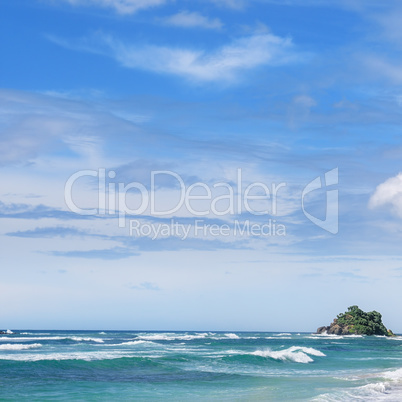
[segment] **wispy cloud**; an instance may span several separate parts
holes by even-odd
[[[187,28],[197,28],[214,29],[218,29],[222,28],[223,24],[218,18],[209,18],[197,12],[183,11],[165,18],[162,20],[164,24],[180,27]]]
[[[400,66],[400,62],[399,60],[392,62],[386,59],[382,56],[374,55],[363,57],[362,61],[366,67],[374,74],[372,75],[376,77],[384,78],[393,84],[401,85],[402,81],[402,69]]]
[[[6,233],[7,236],[26,238],[48,238],[61,237],[63,238],[69,236],[85,236],[86,232],[75,228],[69,227],[44,227],[42,228],[38,228],[31,230],[21,231]]]
[[[50,218],[62,220],[81,219],[92,219],[96,217],[90,216],[79,215],[72,212],[59,209],[47,206],[42,204],[38,205],[20,204],[10,203],[12,204],[6,204],[0,201],[0,218],[28,219],[32,220],[43,219],[48,219]]]
[[[232,43],[210,51],[167,46],[132,44],[126,44],[109,35],[98,33],[97,34],[77,41],[68,41],[52,36],[48,36],[49,40],[61,46],[74,50],[85,51],[112,57],[122,65],[127,68],[146,70],[161,74],[168,74],[180,76],[195,81],[203,82],[224,81],[232,81],[238,78],[240,72],[250,70],[264,66],[276,66],[303,61],[307,56],[296,51],[291,38],[280,37],[269,33],[251,35],[234,40]]]
[[[143,282],[138,285],[131,285],[130,288],[134,290],[144,290],[159,291],[161,290],[159,286],[157,284],[149,282]]]
[[[140,10],[161,5],[167,2],[167,0],[63,0],[74,6],[94,6],[106,8],[111,8],[120,14],[132,14]]]
[[[214,3],[219,6],[221,6],[239,10],[243,8],[245,6],[246,2],[245,0],[210,0]]]
[[[90,259],[116,260],[130,257],[139,255],[139,253],[133,250],[127,248],[121,247],[117,247],[109,249],[92,250],[80,251],[55,251],[48,253],[51,255],[61,257],[81,258]]]

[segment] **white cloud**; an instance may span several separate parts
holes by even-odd
[[[189,28],[192,27],[199,27],[209,29],[220,29],[223,25],[221,21],[217,18],[211,19],[202,15],[197,12],[182,11],[178,13],[166,18],[163,20],[165,24],[181,27]]]
[[[125,44],[108,35],[99,34],[73,43],[48,35],[48,39],[59,45],[75,50],[86,51],[109,56],[114,58],[124,67],[151,71],[156,73],[177,75],[191,80],[208,82],[219,81],[232,81],[237,78],[240,72],[263,66],[276,66],[302,60],[304,57],[294,51],[292,40],[288,38],[282,38],[269,33],[261,34],[256,34],[238,39],[227,45],[212,51],[190,49],[175,47],[152,45]]]
[[[375,208],[387,205],[391,206],[393,212],[402,218],[402,173],[399,173],[398,175],[387,180],[383,183],[378,186],[369,201],[369,208]]]
[[[64,0],[72,5],[77,6],[97,6],[107,8],[111,8],[115,9],[118,13],[123,14],[131,14],[136,12],[139,10],[161,5],[165,3],[168,0]]]

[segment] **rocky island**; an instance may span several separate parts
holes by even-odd
[[[338,315],[329,326],[322,326],[317,329],[317,334],[354,335],[352,334],[363,335],[375,335],[394,336],[393,332],[385,327],[383,323],[381,314],[376,311],[366,312],[362,311],[358,306],[354,305],[354,306],[349,307],[347,311]]]

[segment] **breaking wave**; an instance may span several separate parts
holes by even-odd
[[[393,371],[387,371],[379,374],[374,378],[382,378],[383,381],[374,382],[354,388],[350,388],[320,395],[312,400],[316,401],[326,401],[330,402],[335,401],[356,400],[373,401],[383,400],[396,401],[402,400],[402,391],[401,387],[402,377],[402,369],[398,369]],[[354,382],[360,378],[353,378]]]
[[[241,338],[237,335],[233,333],[226,333],[225,336],[230,339],[239,339]]]
[[[34,343],[36,344],[4,344],[0,345],[0,350],[24,350],[37,348],[42,347],[42,345],[38,343]]]
[[[141,340],[158,341],[165,341],[186,340],[203,339],[209,336],[209,334],[207,333],[187,334],[179,335],[181,334],[171,333],[163,333],[159,334],[141,335],[140,336],[139,334],[137,338]]]
[[[308,355],[323,357],[327,356],[320,351],[313,348],[294,346],[290,347],[290,348],[278,351],[266,350],[258,350],[251,353],[252,355],[270,358],[277,360],[286,361],[291,361],[299,363],[309,363],[315,361]]]
[[[73,336],[44,336],[46,337],[38,336],[34,336],[32,337],[14,337],[10,338],[6,337],[0,337],[0,341],[4,340],[11,341],[41,341],[46,340],[50,341],[59,340],[72,340],[78,342],[84,342],[82,341],[89,342],[104,343],[104,340],[100,338],[85,337]]]

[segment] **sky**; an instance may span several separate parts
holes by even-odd
[[[402,5],[399,1],[353,0],[69,0],[0,0],[0,179],[1,325],[8,329],[216,330],[249,331],[314,331],[351,305],[382,313],[385,326],[402,333],[397,306],[402,305],[402,162],[402,66]]]

